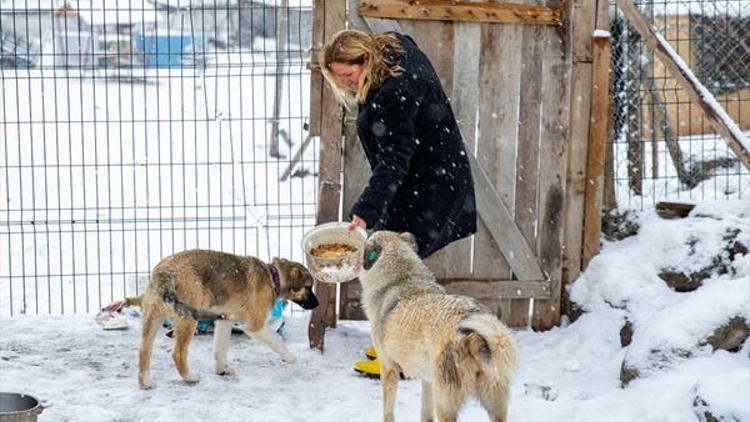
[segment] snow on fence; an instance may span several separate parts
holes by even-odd
[[[750,171],[739,162],[722,138],[716,135],[708,120],[704,119],[699,105],[693,101],[625,17],[622,11],[612,4],[610,25],[613,36],[612,57],[612,122],[611,139],[614,151],[614,174],[618,206],[641,207],[665,200],[689,202],[744,198],[749,194]],[[635,2],[640,10],[709,91],[742,131],[750,132],[750,56],[750,0],[656,0]],[[612,191],[611,200],[616,198]]]

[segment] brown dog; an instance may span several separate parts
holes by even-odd
[[[373,234],[365,241],[363,263],[359,276],[362,286],[362,302],[371,326],[371,335],[380,361],[384,406],[383,421],[390,422],[394,420],[394,406],[399,373],[422,380],[422,400],[421,421],[455,422],[459,410],[468,397],[476,395],[492,421],[506,422],[510,383],[516,362],[516,346],[508,329],[487,309],[470,297],[447,294],[416,253],[416,241],[411,234],[380,231]]]
[[[305,309],[312,309],[319,303],[312,291],[313,278],[304,265],[276,257],[270,265],[256,258],[240,256],[210,250],[190,250],[168,257],[155,266],[143,298],[143,327],[139,358],[139,386],[145,390],[154,386],[150,376],[150,357],[156,332],[167,316],[172,320],[175,336],[175,346],[172,354],[177,369],[184,380],[190,383],[199,382],[200,376],[190,371],[187,361],[188,346],[192,339],[198,319],[216,319],[214,334],[215,373],[222,375],[230,375],[234,373],[227,365],[227,348],[233,321],[245,322],[247,334],[263,342],[280,355],[284,361],[291,362],[295,360],[278,334],[266,326],[267,317],[277,297],[294,301]]]

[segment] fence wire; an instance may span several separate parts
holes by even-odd
[[[277,0],[265,2],[241,0],[0,0],[0,198],[0,315],[93,313],[111,301],[140,293],[152,266],[169,254],[191,248],[216,249],[266,259],[277,256],[301,260],[300,236],[315,220],[317,145],[311,145],[298,163],[289,161],[306,137],[306,121],[309,105],[309,73],[306,67],[311,44],[312,5]],[[280,176],[289,170],[292,176],[282,181]]]
[[[750,193],[750,174],[729,150],[725,141],[714,132],[707,121],[702,118],[700,108],[677,83],[632,27],[619,9],[612,4],[610,26],[613,38],[611,65],[612,73],[612,139],[614,154],[614,174],[618,205],[624,207],[644,207],[663,200],[689,202],[747,198]],[[664,0],[637,2],[640,10],[679,54],[702,83],[707,87],[742,130],[750,132],[750,0]]]

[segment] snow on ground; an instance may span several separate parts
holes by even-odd
[[[693,293],[675,293],[656,276],[665,265],[692,271],[724,251],[726,230],[739,230],[736,240],[747,243],[750,237],[750,205],[745,200],[699,205],[688,218],[680,220],[662,220],[649,210],[639,214],[640,234],[618,242],[607,242],[571,292],[571,296],[586,312],[574,322],[544,333],[516,330],[520,351],[520,367],[512,388],[510,421],[667,421],[682,422],[698,420],[695,409],[707,409],[729,421],[750,421],[750,340],[738,352],[711,351],[698,344],[707,332],[734,314],[750,318],[750,256],[739,254],[729,263],[730,272],[713,275]],[[353,360],[360,358],[369,338],[368,323],[345,321],[327,333],[325,354],[307,347],[307,312],[287,314],[286,341],[299,360],[292,366],[281,362],[270,350],[241,335],[233,335],[229,357],[238,377],[229,380],[212,374],[212,338],[198,335],[191,346],[190,363],[203,377],[200,383],[190,387],[181,381],[170,359],[171,339],[159,334],[152,358],[152,376],[158,387],[145,392],[137,388],[137,358],[140,331],[139,320],[132,316],[130,331],[103,332],[90,315],[5,317],[0,325],[0,390],[24,392],[48,401],[52,406],[44,411],[41,421],[192,421],[215,420],[240,421],[378,421],[381,414],[379,381],[360,377],[350,370]],[[668,363],[622,388],[619,376],[623,359],[630,355],[646,356],[637,344],[654,340],[692,350],[694,354],[669,358]],[[419,381],[401,381],[396,408],[397,421],[417,420],[419,413]],[[626,318],[634,322],[635,330],[631,348],[621,348],[619,332]],[[476,402],[470,402],[461,415],[461,421],[486,421],[486,417]]]

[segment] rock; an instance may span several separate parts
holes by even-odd
[[[742,398],[747,396],[749,390],[748,379],[750,375],[750,368],[740,368],[729,369],[725,372],[720,372],[700,377],[692,389],[693,397],[693,412],[699,422],[739,422],[750,421],[750,408]]]
[[[628,211],[619,214],[616,210],[612,210],[602,216],[602,224],[601,231],[605,238],[609,241],[621,240],[637,234],[640,227],[635,218],[636,216]]]
[[[735,316],[729,320],[729,322],[716,329],[710,337],[706,340],[706,344],[711,344],[714,350],[722,349],[732,352],[736,352],[740,350],[743,344],[750,334],[750,327],[745,319],[739,316]]]
[[[636,367],[628,365],[626,361],[624,360],[621,366],[620,376],[621,384],[623,388],[627,386],[630,382],[640,376],[640,371]]]
[[[699,397],[695,397],[693,404],[695,414],[699,421],[704,422],[720,422],[720,419],[717,418],[712,414],[708,405],[703,399]]]
[[[681,361],[694,357],[694,351],[678,347],[652,348],[645,355],[642,351],[634,353],[632,345],[625,356],[621,365],[620,378],[622,388],[626,387],[633,379],[640,378],[647,378],[666,369],[675,367]]]
[[[620,331],[620,339],[621,347],[625,348],[631,343],[633,335],[633,325],[630,321],[626,321]]]
[[[681,271],[671,268],[663,269],[658,275],[669,287],[678,292],[690,292],[696,290],[702,285],[704,280],[711,276],[711,272],[710,268],[705,268],[688,275]]]
[[[586,312],[580,305],[570,299],[569,293],[566,288],[562,290],[561,304],[564,314],[569,318],[571,323],[575,322],[578,318]]]
[[[739,255],[747,255],[748,253],[748,248],[743,243],[739,241],[735,241],[731,248],[729,250],[730,255],[729,256],[730,261],[734,261],[736,256]]]

